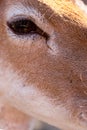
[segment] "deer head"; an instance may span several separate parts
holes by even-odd
[[[65,130],[87,130],[87,15],[74,1],[66,0],[5,0],[1,0],[0,3],[0,65],[0,93],[2,101],[7,103],[24,113],[40,120],[44,121],[57,127],[59,127]]]

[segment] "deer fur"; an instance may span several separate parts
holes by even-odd
[[[0,113],[1,129],[6,130],[25,130],[32,129],[32,117],[62,129],[63,130],[87,130],[87,8],[83,2],[84,8],[80,6],[79,2],[72,0],[0,0],[0,102],[1,106],[0,109]],[[48,34],[49,38],[47,40],[42,36],[36,34],[32,36],[25,36],[21,37],[17,36],[11,32],[7,25],[7,22],[13,20],[15,17],[22,17],[31,18],[35,23],[41,29]]]

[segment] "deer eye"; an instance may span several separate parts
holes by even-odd
[[[45,37],[47,40],[48,36],[47,33],[46,33],[38,27],[35,23],[28,19],[19,19],[21,20],[16,19],[16,20],[9,22],[7,22],[7,24],[11,31],[17,35],[25,35],[32,34],[30,35],[37,34],[38,34]]]

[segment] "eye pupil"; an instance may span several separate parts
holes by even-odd
[[[10,23],[8,23],[8,25],[13,32],[18,35],[25,35],[31,33],[36,32],[37,28],[37,27],[32,21],[24,19],[20,20],[14,21]]]

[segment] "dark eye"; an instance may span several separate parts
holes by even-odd
[[[22,19],[18,20],[15,20],[11,22],[7,22],[8,27],[12,30],[11,31],[17,35],[23,35],[34,34],[38,34],[45,37],[47,39],[48,38],[48,34],[46,33],[38,27],[35,23],[30,20],[26,19]]]

